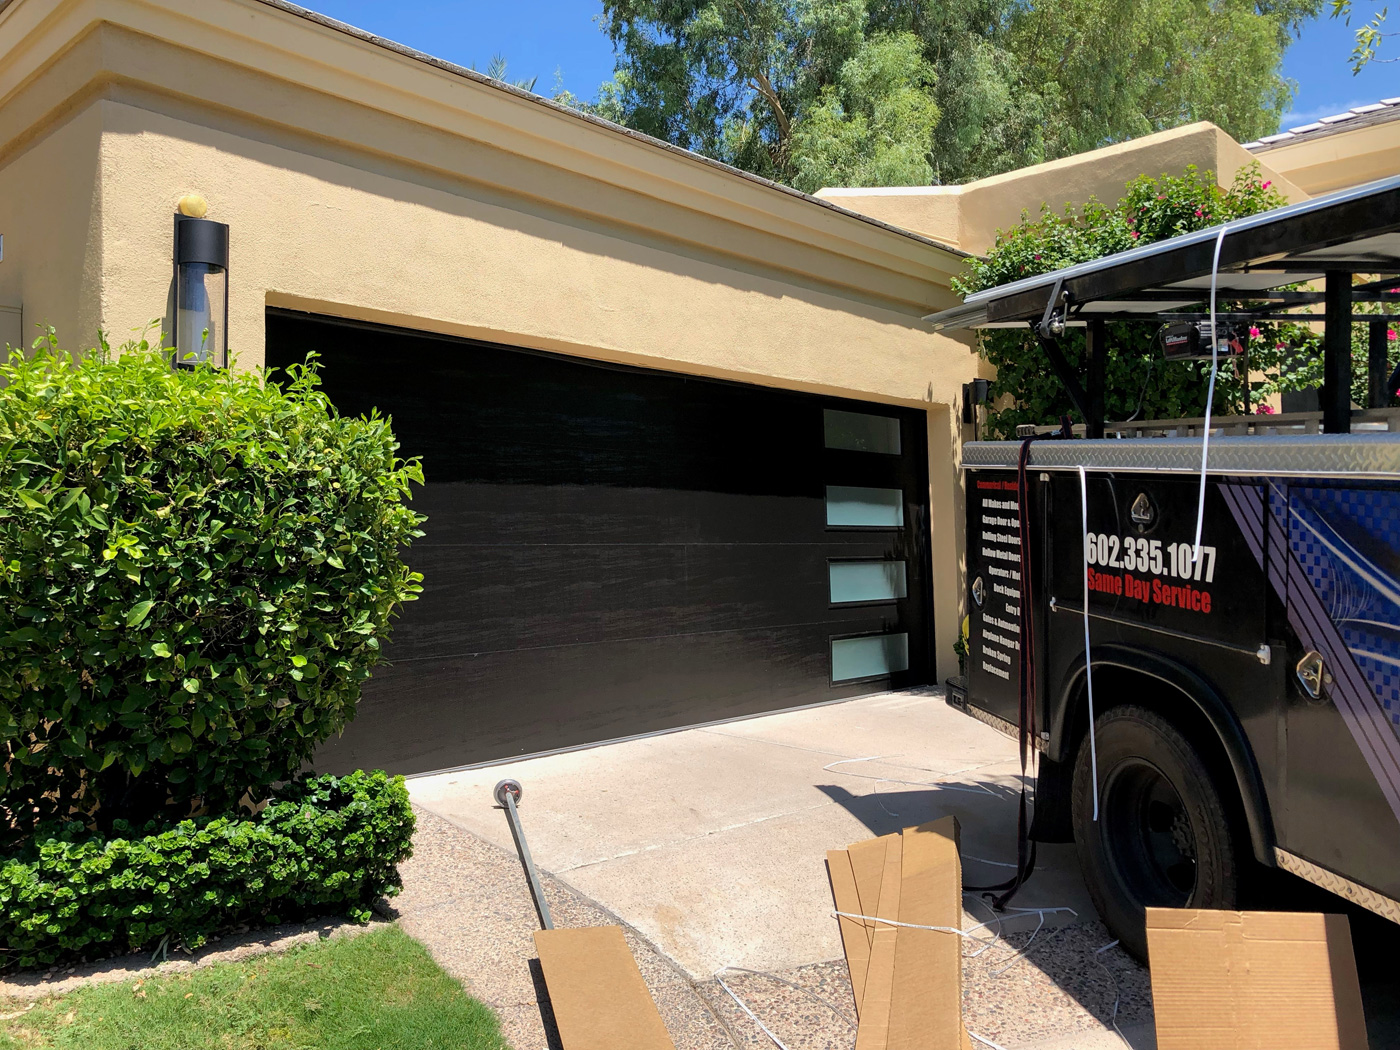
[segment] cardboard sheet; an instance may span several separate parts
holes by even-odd
[[[861,998],[856,1050],[885,1050],[890,1012],[897,928],[877,923],[872,935],[870,960],[864,989]],[[902,862],[903,837],[895,835],[879,840],[885,843],[885,857],[880,886],[878,910],[874,914],[880,917],[897,918]]]
[[[958,933],[903,927],[896,931],[887,1050],[959,1050],[965,1041],[961,1016],[962,937]],[[959,851],[959,828],[956,818],[952,816],[904,831],[898,921],[925,926],[962,929],[962,882]]]
[[[1249,912],[1149,908],[1147,914],[1147,931],[1158,1050],[1365,1050],[1368,1046],[1357,970],[1346,916],[1305,913]]]
[[[623,936],[620,926],[535,931],[534,937],[563,1050],[676,1050]]]
[[[871,924],[857,919],[838,917],[838,925],[859,1017],[859,1002],[864,986],[869,961]],[[850,853],[846,850],[832,850],[827,853],[828,870],[836,911],[863,915],[868,913],[863,910],[852,867]]]

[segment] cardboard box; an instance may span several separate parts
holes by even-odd
[[[1147,931],[1158,1050],[1368,1050],[1360,988],[1347,917],[1309,913],[1253,912],[1150,908],[1147,912]]]
[[[536,931],[534,937],[563,1050],[676,1050],[618,925]]]

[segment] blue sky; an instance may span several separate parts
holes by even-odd
[[[594,0],[419,0],[301,0],[318,11],[453,62],[483,69],[496,53],[508,59],[508,79],[538,77],[536,91],[553,94],[557,75],[563,86],[586,99],[594,98],[599,84],[610,77],[613,63],[610,43],[595,21],[602,7]],[[1373,64],[1359,76],[1352,76],[1347,58],[1352,47],[1352,31],[1340,22],[1323,17],[1308,24],[1285,58],[1285,73],[1300,84],[1291,112],[1282,121],[1285,128],[1383,98],[1400,96],[1400,64]],[[1363,19],[1373,10],[1359,0]],[[1400,55],[1399,38],[1390,53]]]

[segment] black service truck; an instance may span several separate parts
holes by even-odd
[[[967,670],[949,702],[1019,738],[1038,760],[1030,838],[1076,842],[1085,879],[1105,921],[1130,950],[1145,958],[1144,910],[1148,905],[1232,908],[1251,864],[1284,869],[1400,923],[1400,408],[1389,407],[1400,376],[1387,367],[1388,314],[1400,300],[1400,179],[1391,179],[985,291],[928,320],[941,330],[1030,325],[1085,423],[1035,428],[1018,440],[965,442]],[[1104,325],[1118,319],[1162,323],[1162,354],[1230,366],[1249,323],[1285,317],[1322,322],[1325,380],[1317,412],[1107,425],[1103,419]],[[1367,406],[1352,404],[1352,330],[1364,321],[1371,338]],[[1057,342],[1072,325],[1086,326],[1085,367],[1072,368]]]

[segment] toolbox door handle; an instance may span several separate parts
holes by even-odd
[[[1315,650],[1309,650],[1299,661],[1295,669],[1298,681],[1307,696],[1313,700],[1319,700],[1323,698],[1324,685],[1330,683],[1331,675],[1326,672],[1323,657]]]

